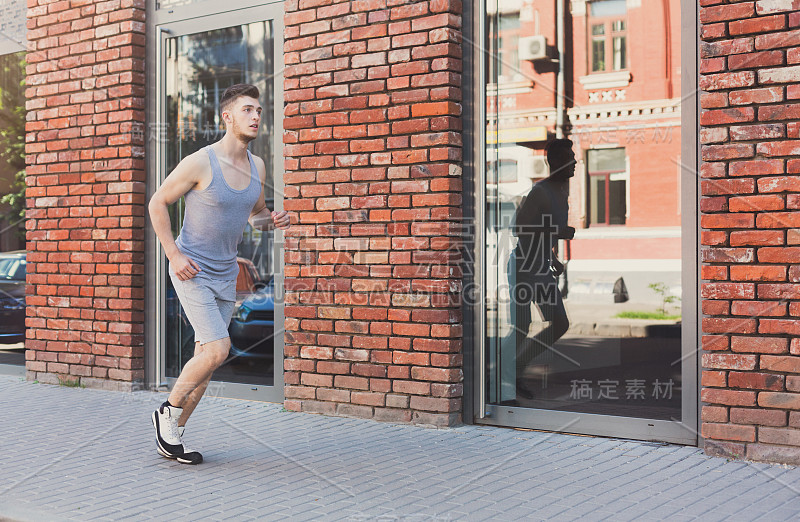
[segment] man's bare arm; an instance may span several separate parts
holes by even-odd
[[[267,207],[263,199],[263,188],[262,190],[262,195],[251,213],[248,221],[254,228],[265,231],[275,228],[274,225],[271,211]]]
[[[202,172],[203,165],[199,163],[198,157],[194,154],[183,159],[167,177],[151,198],[148,208],[153,228],[176,274],[180,280],[190,279],[200,271],[200,267],[193,261],[179,251],[174,239],[168,210],[168,206],[174,203],[189,191],[193,189],[199,180],[198,172]]]
[[[262,158],[253,155],[259,175],[261,187],[261,191],[258,199],[249,217],[249,223],[255,228],[264,231],[276,228],[287,229],[290,224],[290,219],[287,211],[278,212],[268,209],[265,202],[265,193],[264,189],[266,180],[266,168]]]

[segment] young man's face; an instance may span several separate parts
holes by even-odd
[[[229,114],[229,118],[225,120],[229,130],[233,132],[236,137],[248,142],[256,138],[260,124],[262,108],[257,99],[245,96],[241,96],[235,100],[225,112]]]
[[[571,149],[568,154],[568,160],[565,166],[567,177],[573,177],[575,173],[576,165],[576,157],[574,152]]]
[[[552,171],[551,176],[555,180],[563,182],[568,182],[570,178],[574,176],[576,167],[576,157],[574,152],[571,149],[564,152],[562,157],[560,158],[564,163],[551,165],[554,170]]]

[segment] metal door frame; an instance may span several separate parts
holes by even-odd
[[[283,1],[266,3],[240,0],[227,0],[223,3],[214,0],[196,1],[166,9],[157,9],[157,0],[148,0],[146,22],[147,49],[146,64],[146,107],[147,123],[165,121],[164,91],[165,65],[162,56],[165,40],[170,37],[201,32],[260,21],[271,21],[274,38],[273,58],[275,77],[272,143],[276,158],[273,162],[274,187],[277,194],[282,194],[284,166],[282,159],[283,141],[283,30]],[[176,379],[165,375],[166,343],[166,314],[164,297],[166,265],[161,246],[147,217],[146,222],[145,262],[147,269],[145,300],[145,378],[149,387],[163,390],[171,388]],[[216,396],[281,403],[284,399],[283,359],[284,341],[281,328],[276,328],[273,386],[212,381],[208,389]],[[165,159],[160,144],[149,139],[145,132],[145,141],[148,200],[166,176]],[[275,261],[275,296],[283,296],[283,231],[274,230],[273,254]],[[282,299],[275,299],[275,325],[284,325],[284,308]],[[283,197],[275,197],[274,210],[283,210]]]
[[[514,407],[502,407],[486,403],[486,352],[485,284],[486,270],[485,203],[486,193],[484,180],[486,151],[485,142],[486,107],[485,98],[485,25],[486,0],[480,0],[465,6],[465,56],[471,58],[470,75],[465,75],[465,131],[473,137],[465,148],[464,176],[473,180],[464,186],[473,192],[467,198],[474,204],[464,209],[472,214],[464,217],[473,221],[465,248],[470,250],[474,263],[471,278],[477,284],[464,283],[471,288],[470,303],[465,304],[465,401],[464,420],[471,423],[536,429],[590,435],[670,442],[689,445],[700,445],[700,398],[699,394],[700,354],[699,237],[699,179],[699,139],[697,115],[699,110],[698,69],[698,23],[696,5],[690,0],[681,0],[681,157],[683,165],[681,172],[682,285],[684,298],[682,302],[682,395],[681,418],[671,421]]]

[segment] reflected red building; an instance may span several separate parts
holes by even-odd
[[[545,142],[561,135],[574,141],[578,164],[570,191],[570,224],[578,229],[575,238],[559,253],[568,263],[570,291],[575,294],[602,294],[619,276],[624,278],[633,301],[654,301],[658,297],[646,287],[648,283],[663,282],[680,294],[680,172],[680,10],[678,0],[644,2],[633,0],[568,1],[559,8],[558,0],[526,0],[522,2],[500,2],[497,30],[498,71],[488,71],[489,78],[497,78],[495,93],[488,93],[488,142],[498,142],[498,199],[514,204],[525,195],[534,181],[547,175],[544,153]],[[563,13],[563,41],[558,42],[559,12]],[[559,83],[559,69],[563,70],[563,81]]]

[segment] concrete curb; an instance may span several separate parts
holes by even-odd
[[[584,322],[572,323],[567,333],[570,336],[585,336],[608,337],[631,338],[656,337],[671,337],[680,338],[680,334],[681,326],[679,322],[671,321],[648,321],[624,322]]]

